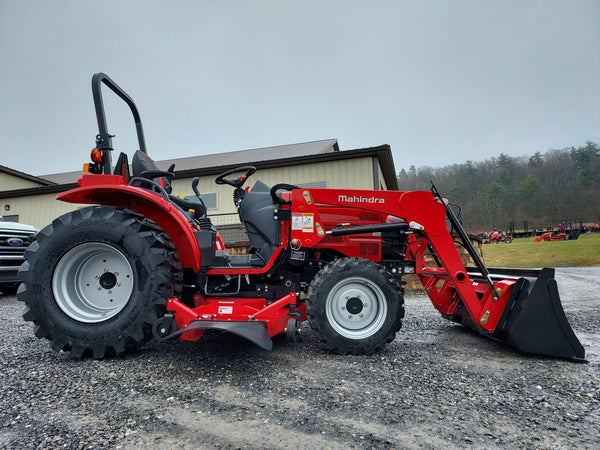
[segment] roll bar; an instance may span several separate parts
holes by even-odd
[[[99,133],[96,137],[96,147],[102,151],[102,161],[104,174],[112,174],[112,170],[111,151],[113,150],[112,143],[112,136],[108,131],[106,118],[101,89],[101,84],[105,84],[109,88],[128,105],[133,115],[140,149],[143,153],[147,153],[142,125],[139,113],[135,104],[131,97],[104,73],[95,73],[92,78],[92,90],[97,119]]]

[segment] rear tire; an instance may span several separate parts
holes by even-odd
[[[390,278],[389,274],[372,261],[359,258],[341,258],[329,264],[318,273],[309,287],[307,302],[307,314],[311,327],[330,350],[340,354],[370,354],[381,349],[395,338],[395,333],[400,330],[404,313],[404,304],[403,292]]]
[[[152,327],[155,321],[164,314],[167,297],[173,296],[180,288],[177,281],[181,279],[181,267],[174,247],[160,228],[140,215],[111,207],[101,206],[81,209],[61,216],[40,232],[25,254],[26,260],[19,272],[23,285],[17,297],[27,305],[23,317],[36,325],[36,337],[49,339],[55,351],[70,351],[72,356],[101,358],[136,350],[152,338]]]

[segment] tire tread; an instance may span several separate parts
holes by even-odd
[[[161,228],[151,221],[131,211],[107,206],[93,206],[70,212],[58,218],[38,233],[36,240],[28,248],[25,254],[26,260],[19,272],[22,286],[17,297],[26,304],[23,314],[24,320],[35,324],[35,334],[38,338],[51,340],[50,346],[55,351],[68,351],[73,358],[91,357],[98,359],[137,350],[152,338],[152,325],[166,309],[166,298],[177,295],[181,290],[182,267],[175,247]],[[96,337],[81,336],[80,329],[68,328],[69,319],[53,324],[48,318],[42,302],[54,301],[52,294],[47,295],[48,289],[34,271],[38,264],[43,265],[56,260],[57,242],[74,233],[92,231],[97,223],[111,224],[113,235],[121,237],[119,242],[130,254],[136,266],[141,265],[147,276],[139,281],[140,298],[146,305],[135,306],[146,308],[135,317],[130,317],[129,321],[118,330],[103,325],[94,327]]]
[[[383,267],[368,259],[347,257],[338,259],[328,264],[319,271],[310,284],[307,297],[307,315],[311,327],[320,340],[330,350],[339,354],[368,355],[383,349],[386,344],[393,341],[397,332],[401,329],[404,312],[404,290],[394,281]],[[325,311],[324,305],[327,294],[318,295],[324,288],[324,284],[329,283],[331,279],[342,279],[348,270],[363,270],[371,273],[381,281],[380,287],[389,292],[393,288],[393,294],[396,298],[390,301],[396,302],[398,310],[387,327],[383,332],[378,331],[375,335],[365,339],[351,340],[339,335],[329,326]]]

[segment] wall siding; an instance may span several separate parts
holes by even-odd
[[[40,187],[40,184],[35,182],[2,172],[0,172],[0,191],[6,191],[24,189],[36,187]]]
[[[19,216],[19,222],[32,225],[40,229],[49,224],[56,218],[70,211],[86,205],[78,205],[62,202],[56,200],[56,194],[47,194],[43,195],[2,199],[2,205],[10,204],[10,214],[15,214]]]
[[[253,185],[256,180],[261,180],[270,186],[280,183],[297,184],[321,182],[326,182],[327,188],[344,189],[373,189],[379,187],[373,186],[373,172],[372,161],[370,157],[311,164],[289,166],[281,168],[260,170],[250,178],[249,184]],[[56,201],[56,194],[48,194],[23,197],[19,197],[3,199],[1,205],[10,204],[10,214],[19,214],[19,222],[29,224],[41,228],[52,222],[56,217],[86,205],[77,205]],[[201,177],[198,187],[200,193],[217,193],[217,208],[208,211],[215,225],[238,223],[237,213],[233,203],[233,187],[226,185],[218,185],[214,182],[215,176]],[[191,185],[192,178],[173,180],[173,195],[194,195]],[[219,214],[230,214],[224,216]]]

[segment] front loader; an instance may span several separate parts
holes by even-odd
[[[253,166],[233,167],[217,177],[215,183],[231,185],[235,204],[251,245],[247,255],[230,255],[208,215],[195,181],[191,184],[196,196],[182,198],[172,195],[170,183],[174,168],[161,172],[147,154],[140,116],[132,98],[107,76],[99,72],[91,81],[99,128],[94,151],[77,188],[56,196],[60,201],[91,205],[61,216],[43,229],[29,249],[19,275],[23,283],[18,296],[27,305],[23,318],[36,324],[36,336],[49,339],[54,350],[69,351],[72,356],[101,358],[136,350],[152,338],[159,340],[177,338],[197,342],[206,330],[222,330],[237,334],[268,350],[272,348],[272,337],[284,333],[290,341],[298,341],[301,323],[306,320],[328,350],[343,354],[371,354],[393,340],[404,319],[403,275],[416,273],[435,308],[447,318],[524,352],[582,361],[586,354],[564,315],[552,270],[487,269],[446,200],[433,185],[431,191],[396,191],[313,189],[284,184],[269,186],[258,179],[250,188],[243,187],[256,170]],[[112,165],[113,141],[107,127],[102,97],[102,84],[126,102],[133,113],[140,148],[130,160],[123,152]],[[459,255],[452,233],[469,252],[476,266],[466,268]]]

